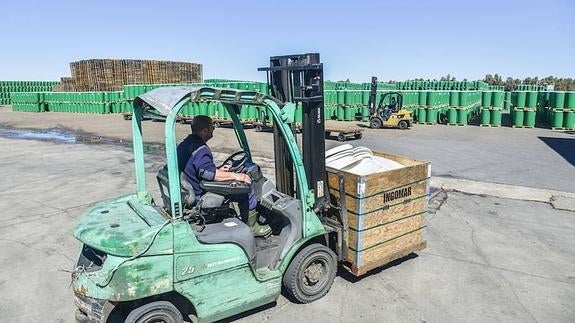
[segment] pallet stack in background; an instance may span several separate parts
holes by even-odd
[[[183,83],[199,83],[203,81],[202,65],[197,63],[168,61],[146,60],[104,59],[90,59],[70,63],[71,74],[71,78],[66,77],[62,78],[62,87],[57,86],[54,91],[122,91],[125,84],[160,84]]]

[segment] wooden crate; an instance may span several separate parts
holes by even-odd
[[[344,234],[344,249],[345,259],[349,264],[349,270],[354,274],[359,276],[372,269],[379,267],[413,252],[425,248],[426,243],[422,236],[425,225],[424,217],[429,191],[430,163],[396,155],[374,152],[374,155],[386,158],[400,163],[406,167],[389,171],[362,176],[340,170],[340,177],[336,173],[328,172],[328,180],[330,192],[334,204],[343,206],[346,211],[341,213],[345,218],[341,220],[347,224],[348,229]],[[340,184],[344,187],[345,197],[342,202],[340,195]]]

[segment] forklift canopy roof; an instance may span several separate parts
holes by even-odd
[[[198,87],[161,87],[140,95],[135,100],[135,105],[145,107],[144,103],[156,109],[161,114],[165,116],[169,115],[172,110],[186,97],[190,97],[190,101],[211,100],[216,100],[226,104],[245,105],[243,104],[256,105],[265,105],[264,100],[268,99],[273,101],[280,107],[285,104],[272,96],[253,91],[246,91],[228,88]]]

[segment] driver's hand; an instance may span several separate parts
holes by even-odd
[[[219,168],[223,171],[229,172],[231,167],[231,165],[227,164],[222,166]]]
[[[234,173],[235,175],[235,180],[245,182],[247,183],[251,183],[251,177],[250,179],[249,175],[242,173]]]

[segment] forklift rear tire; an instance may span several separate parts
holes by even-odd
[[[152,302],[139,307],[131,311],[128,315],[125,321],[127,323],[150,323],[154,322],[177,323],[183,323],[183,317],[179,310],[171,303],[166,301],[155,301],[157,302]]]
[[[213,127],[216,128],[220,128],[221,126],[220,122],[216,121],[214,122],[213,123]]]
[[[321,244],[311,244],[299,252],[290,263],[284,275],[283,282],[286,291],[297,301],[301,303],[310,303],[324,296],[328,292],[332,285],[336,274],[337,266],[336,255],[332,250]]]
[[[263,130],[262,126],[260,125],[256,125],[255,127],[255,131],[258,132],[262,132]]]
[[[340,133],[337,138],[339,140],[337,141],[344,142],[345,142],[347,138],[346,137],[343,133]]]
[[[405,120],[401,120],[398,124],[398,126],[400,130],[404,130],[408,128],[408,124]]]
[[[381,128],[383,123],[382,122],[379,118],[375,117],[370,120],[370,127],[376,129],[377,129]]]

